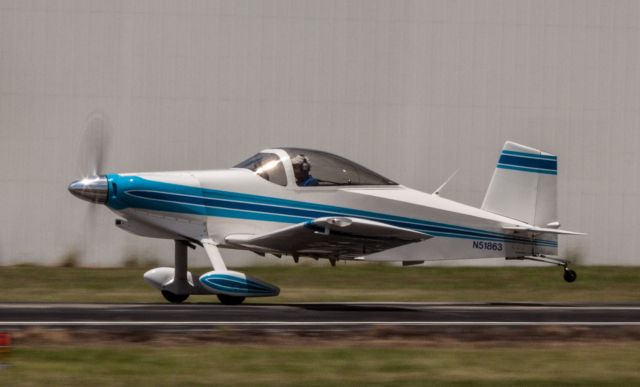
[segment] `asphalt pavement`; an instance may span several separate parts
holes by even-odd
[[[337,327],[385,325],[404,326],[533,326],[556,325],[595,326],[640,326],[640,304],[634,305],[537,304],[532,303],[484,304],[407,303],[311,303],[289,304],[246,304],[235,306],[227,306],[219,304],[61,304],[18,304],[6,303],[0,305],[0,327],[23,327],[27,326],[62,327],[84,326],[89,327],[107,327],[111,326],[173,328],[183,327],[187,329],[215,326],[258,326]]]

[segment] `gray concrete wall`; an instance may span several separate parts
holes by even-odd
[[[481,201],[503,142],[510,139],[560,155],[560,214],[564,227],[590,233],[590,237],[562,240],[563,252],[579,254],[584,263],[638,265],[639,241],[634,236],[640,228],[640,29],[640,1],[278,1],[0,1],[0,215],[0,264],[27,262],[55,264],[71,253],[81,255],[83,265],[117,265],[132,255],[171,262],[171,242],[132,237],[113,226],[114,215],[102,208],[91,218],[89,205],[70,196],[65,186],[78,175],[78,147],[88,114],[98,108],[108,113],[113,124],[112,144],[107,166],[109,171],[132,171],[219,168],[229,166],[262,148],[284,144],[324,149],[349,157],[411,187],[433,191],[454,169],[461,169],[443,195],[477,206]],[[258,258],[233,254],[241,262]],[[196,262],[207,263],[199,252]]]

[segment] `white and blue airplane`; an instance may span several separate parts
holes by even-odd
[[[248,297],[276,296],[281,291],[276,286],[227,268],[219,249],[244,249],[262,255],[291,256],[297,264],[300,257],[325,258],[335,265],[337,260],[351,260],[367,262],[400,262],[404,265],[420,264],[426,261],[502,257],[507,259],[539,261],[563,266],[565,281],[574,282],[577,274],[568,267],[568,261],[557,256],[559,235],[577,235],[581,233],[561,230],[557,217],[557,157],[539,150],[507,141],[499,156],[498,162],[481,207],[477,208],[440,197],[439,193],[444,185],[433,193],[421,192],[399,184],[347,159],[322,151],[294,148],[265,149],[230,169],[194,171],[111,174],[100,174],[95,168],[92,176],[70,183],[69,192],[89,202],[104,204],[120,217],[114,221],[119,228],[140,236],[175,240],[175,267],[159,267],[144,273],[144,279],[172,303],[180,303],[193,294],[215,294],[223,304],[240,304]],[[214,269],[196,278],[187,269],[187,247],[204,247]]]

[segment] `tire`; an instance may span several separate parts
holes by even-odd
[[[176,294],[166,290],[162,290],[161,292],[164,298],[171,303],[177,304],[181,303],[186,300],[189,296],[189,294]]]
[[[242,303],[245,299],[245,297],[235,296],[226,295],[222,294],[217,294],[217,296],[220,302],[225,305],[238,305]]]
[[[574,282],[577,278],[577,276],[576,272],[570,269],[565,269],[564,274],[564,280],[569,283],[570,283]]]

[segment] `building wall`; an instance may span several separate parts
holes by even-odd
[[[65,186],[79,175],[79,146],[88,115],[99,108],[110,117],[112,127],[107,166],[108,172],[224,168],[263,148],[282,144],[323,149],[351,158],[395,180],[418,189],[433,190],[457,168],[461,170],[443,193],[446,197],[479,206],[504,140],[513,140],[560,155],[560,215],[564,228],[588,232],[587,238],[564,238],[561,250],[587,264],[638,264],[640,217],[640,2],[632,1],[200,1],[0,1],[0,215],[0,264],[24,263],[55,264],[69,256],[77,256],[85,266],[116,266],[133,257],[171,262],[172,242],[133,237],[113,226],[114,214],[71,197]],[[276,261],[234,252],[236,263]],[[207,264],[203,254],[197,252],[195,262]]]

